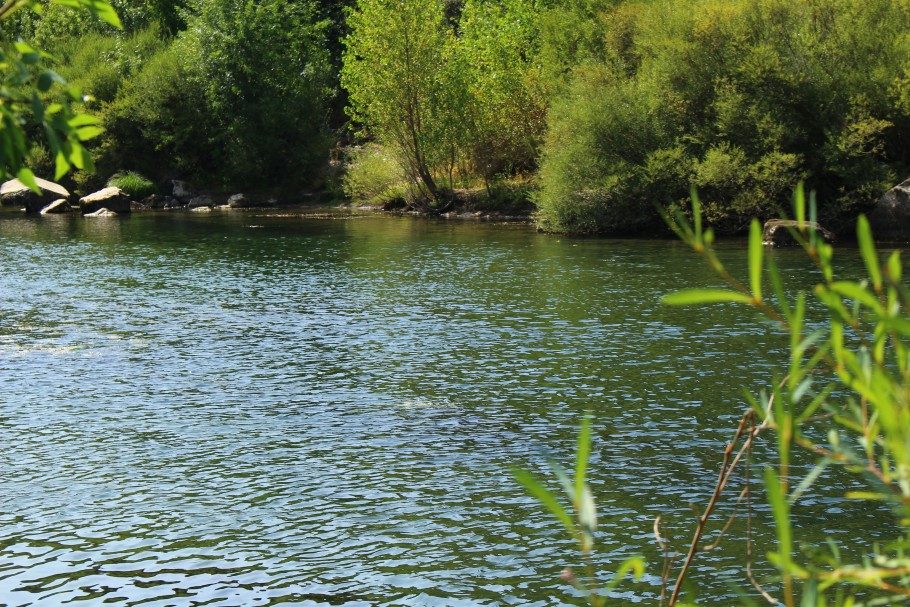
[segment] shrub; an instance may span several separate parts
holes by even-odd
[[[203,0],[198,15],[190,21],[187,32],[178,39],[178,47],[184,56],[191,83],[203,100],[204,119],[209,125],[207,147],[220,155],[212,173],[225,185],[288,185],[312,183],[319,167],[328,160],[329,136],[327,123],[330,103],[333,97],[331,63],[326,48],[327,21],[321,19],[319,8],[313,0],[290,2],[278,0]]]
[[[172,44],[163,48],[145,61],[120,88],[115,99],[101,108],[101,115],[106,131],[97,153],[98,170],[102,174],[112,174],[127,165],[157,180],[166,177],[183,176],[190,179],[206,176],[218,175],[220,160],[224,150],[210,145],[210,133],[213,126],[207,118],[205,98],[197,83],[195,69],[177,44]]]
[[[910,9],[892,0],[836,0],[821,7],[807,0],[746,0],[736,3],[713,0],[671,0],[665,3],[619,4],[597,16],[605,32],[602,43],[589,48],[571,68],[567,84],[559,90],[549,112],[549,130],[542,154],[540,207],[544,226],[572,232],[612,233],[660,229],[657,211],[648,204],[628,198],[654,195],[648,160],[657,149],[679,149],[685,165],[695,167],[688,183],[671,178],[658,187],[661,202],[683,199],[692,183],[699,186],[706,196],[706,212],[722,233],[742,231],[753,214],[768,219],[787,203],[788,189],[784,184],[806,176],[826,203],[819,208],[820,219],[837,226],[872,204],[894,181],[910,172],[910,158],[904,143],[910,135],[904,68],[910,61]]]
[[[368,144],[350,154],[343,180],[343,191],[348,198],[361,204],[373,206],[381,206],[399,199],[405,199],[408,194],[407,182],[401,170],[400,162],[391,150],[375,144]]]
[[[129,170],[128,172],[115,174],[108,180],[107,185],[110,187],[118,187],[134,199],[140,199],[155,193],[156,188],[154,183],[140,174]]]

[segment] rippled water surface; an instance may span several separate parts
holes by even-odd
[[[578,602],[557,579],[574,555],[557,524],[515,485],[509,467],[524,466],[543,472],[548,455],[570,463],[578,420],[592,409],[597,436],[591,474],[601,513],[600,562],[603,568],[637,552],[650,557],[649,575],[614,592],[612,604],[654,603],[660,566],[650,542],[653,517],[663,512],[681,545],[692,524],[691,504],[704,503],[712,489],[722,448],[742,410],[741,387],[759,388],[778,368],[784,343],[771,329],[724,306],[695,311],[663,308],[657,299],[674,288],[715,283],[682,246],[672,242],[574,240],[538,234],[528,227],[369,217],[312,219],[239,213],[219,215],[142,215],[123,220],[3,217],[0,228],[0,605],[560,605]],[[847,539],[875,528],[876,513],[849,510],[836,477],[796,511],[808,533]],[[694,579],[717,601],[743,580],[738,522],[728,548],[704,555]],[[796,254],[778,253],[791,285],[814,279]],[[733,242],[722,253],[735,269],[745,265],[742,248]],[[759,540],[770,537],[758,512]]]

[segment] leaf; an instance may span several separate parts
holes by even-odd
[[[865,215],[860,215],[857,224],[857,237],[861,255],[865,264],[871,280],[876,291],[881,290],[882,278],[878,259],[874,245],[870,225]]]
[[[49,72],[44,72],[39,75],[36,85],[38,89],[42,92],[47,92],[52,86],[54,81],[52,77]]]
[[[96,137],[103,133],[104,131],[101,127],[95,126],[85,126],[87,127],[82,127],[76,130],[75,133],[77,137],[80,141],[86,141]]]
[[[557,518],[571,535],[575,535],[575,528],[571,518],[552,493],[547,489],[531,474],[525,470],[516,469],[512,472],[516,479],[522,486]]]
[[[64,153],[61,151],[56,154],[55,159],[55,179],[59,180],[62,177],[69,171],[71,166]]]
[[[779,550],[778,556],[782,570],[789,572],[792,552],[792,535],[791,522],[789,516],[789,506],[784,496],[778,475],[771,467],[765,467],[765,484],[769,503],[772,509],[778,538]]]
[[[794,192],[794,210],[797,222],[799,222],[799,228],[802,228],[806,219],[806,204],[804,183],[800,180]]]
[[[885,501],[889,499],[887,495],[880,493],[865,491],[852,491],[845,493],[845,498],[852,500],[877,501]]]
[[[858,283],[847,281],[838,281],[830,284],[830,289],[838,294],[858,302],[870,309],[881,315],[884,311],[881,304],[878,299]]]
[[[119,29],[124,29],[116,11],[109,2],[101,0],[51,0],[52,3],[75,8],[81,8],[87,10],[103,21]]]
[[[17,173],[17,178],[25,185],[34,192],[40,194],[41,190],[38,185],[33,173],[28,167],[21,167]]]
[[[623,579],[627,576],[630,571],[633,572],[634,578],[637,581],[643,577],[645,572],[645,562],[642,556],[635,556],[627,559],[621,564],[608,583],[606,588],[616,588]]]
[[[762,240],[762,229],[760,224],[757,219],[753,219],[750,226],[749,247],[749,273],[752,293],[756,301],[762,301],[762,273],[764,246]]]
[[[902,275],[902,263],[900,257],[901,256],[900,251],[894,251],[889,257],[887,264],[888,273],[894,283],[899,283]]]
[[[828,466],[831,462],[829,458],[824,458],[810,471],[791,494],[788,500],[790,506],[794,505],[803,494],[807,490],[812,486],[821,474]]]
[[[748,295],[739,292],[721,289],[688,289],[669,294],[663,297],[662,302],[666,305],[678,306],[707,304],[710,303],[741,303],[752,304],[753,300]]]
[[[695,237],[696,243],[701,243],[702,239],[702,218],[700,198],[694,184],[690,191],[692,206],[693,217]]]

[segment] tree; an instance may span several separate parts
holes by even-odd
[[[350,34],[345,40],[344,65],[342,71],[342,84],[349,92],[351,117],[362,125],[367,133],[399,149],[409,179],[422,190],[423,199],[433,202],[439,199],[441,191],[434,172],[441,167],[447,167],[450,180],[458,152],[458,132],[464,116],[465,91],[455,51],[455,33],[446,25],[442,0],[360,0],[348,19]]]
[[[539,148],[546,126],[546,104],[537,85],[538,28],[539,10],[534,0],[507,0],[495,3],[478,0],[468,0],[461,11],[459,49],[463,64],[467,70],[472,132],[467,146],[473,169],[488,183],[497,176],[535,168]]]
[[[215,139],[209,142],[211,148],[221,153],[226,181],[241,183],[253,180],[284,183],[313,175],[317,166],[326,159],[328,148],[327,120],[332,91],[331,63],[326,47],[327,20],[323,19],[315,2],[311,0],[288,2],[281,0],[203,0],[198,15],[190,20],[187,31],[176,41],[182,53],[192,59],[197,87],[202,91]]]

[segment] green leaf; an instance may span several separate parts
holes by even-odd
[[[898,283],[900,282],[902,274],[902,264],[900,251],[893,251],[887,262],[887,266],[888,272],[893,282]]]
[[[799,227],[802,228],[806,219],[806,204],[804,183],[800,180],[794,192],[794,210],[796,219],[799,223]]]
[[[690,191],[692,206],[693,218],[695,238],[696,242],[700,244],[702,241],[702,218],[700,198],[695,187],[693,185]]]
[[[616,588],[623,579],[627,576],[629,572],[633,572],[634,578],[637,581],[643,577],[645,572],[645,562],[642,556],[635,556],[627,559],[621,564],[608,583],[606,588]]]
[[[881,304],[875,296],[858,283],[847,281],[837,281],[830,284],[830,289],[842,296],[856,301],[879,314],[885,313]]]
[[[101,127],[95,126],[85,126],[87,127],[82,127],[76,130],[75,133],[77,137],[80,141],[86,141],[96,137],[103,133],[104,131]]]
[[[61,151],[56,154],[55,159],[55,179],[59,179],[65,175],[69,171],[71,166],[64,153]]]
[[[36,193],[40,194],[41,190],[38,185],[33,173],[28,167],[21,167],[17,173],[18,180],[20,181],[30,189]]]
[[[124,29],[116,11],[109,2],[101,0],[51,0],[52,3],[75,8],[79,8],[87,10],[103,21],[119,29]]]
[[[771,467],[765,467],[765,484],[769,503],[772,509],[778,539],[779,549],[778,557],[781,569],[789,572],[792,553],[792,531],[788,503],[783,493],[778,475]]]
[[[821,474],[830,464],[831,460],[827,458],[824,458],[812,469],[791,494],[788,500],[788,504],[791,506],[796,503],[806,490],[808,490],[815,482]]]
[[[749,247],[749,272],[752,293],[756,301],[762,301],[762,273],[764,246],[762,240],[762,229],[758,219],[753,219],[750,226]]]
[[[745,294],[739,292],[721,289],[688,289],[669,294],[663,297],[662,302],[666,305],[678,306],[707,304],[710,303],[744,303],[749,304],[753,303],[752,298]]]
[[[570,534],[574,536],[575,532],[575,528],[571,518],[552,493],[547,489],[531,474],[525,470],[515,469],[513,474],[517,481],[527,490],[530,495],[534,497],[554,515],[563,525]]]
[[[39,75],[37,82],[37,88],[42,92],[46,92],[50,89],[54,82],[52,77],[49,72],[44,72]]]
[[[576,505],[580,504],[586,481],[586,474],[591,448],[591,415],[586,415],[583,419],[579,433],[577,445],[574,487],[574,500]]]
[[[879,263],[873,241],[870,225],[865,215],[860,215],[857,224],[857,235],[860,252],[867,269],[870,278],[876,291],[881,290],[882,278]]]

